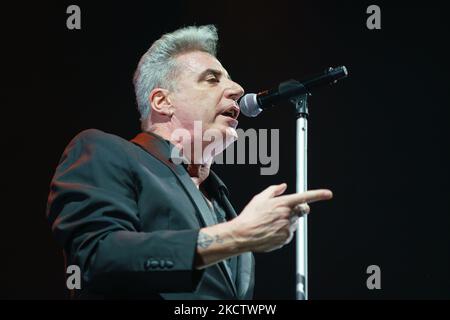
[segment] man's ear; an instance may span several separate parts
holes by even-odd
[[[152,110],[152,114],[153,114],[157,113],[158,115],[171,117],[173,113],[173,107],[168,96],[169,95],[169,91],[165,89],[159,88],[154,88],[150,93],[149,97],[150,103]]]

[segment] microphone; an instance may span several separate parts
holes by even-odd
[[[274,106],[274,104],[280,101],[285,100],[306,94],[311,94],[312,90],[324,85],[337,83],[335,82],[348,76],[348,72],[345,66],[341,66],[334,68],[330,67],[323,73],[301,82],[294,80],[290,80],[283,82],[276,88],[269,90],[263,91],[257,94],[251,93],[244,95],[239,102],[240,109],[243,114],[248,117],[255,117],[265,109]]]

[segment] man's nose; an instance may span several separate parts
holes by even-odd
[[[232,99],[235,101],[236,101],[241,97],[242,97],[244,93],[244,89],[237,83],[231,80],[230,79],[229,89],[228,87],[225,94],[226,96],[226,98]]]

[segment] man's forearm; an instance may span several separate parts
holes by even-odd
[[[209,266],[231,257],[247,251],[241,243],[236,238],[233,228],[233,224],[230,222],[226,222],[204,228],[199,231],[197,243],[196,261],[195,265],[196,269],[201,269]]]

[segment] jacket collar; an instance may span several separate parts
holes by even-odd
[[[175,146],[169,141],[154,133],[150,132],[142,132],[130,141],[138,145],[148,152],[156,157],[167,165],[172,169],[177,171],[180,169],[176,167],[182,166],[187,172],[187,165],[182,162],[178,166],[178,162],[172,160],[172,155],[177,155],[178,153]],[[206,184],[210,187],[209,189],[214,192],[222,192],[228,197],[230,196],[229,191],[227,187],[224,182],[220,179],[214,171],[210,170],[210,174],[204,182]]]

